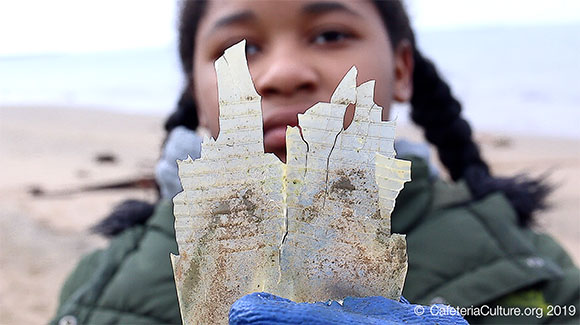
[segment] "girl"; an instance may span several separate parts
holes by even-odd
[[[345,72],[353,65],[357,66],[359,82],[376,79],[375,101],[384,108],[383,118],[388,119],[392,101],[411,102],[413,120],[424,128],[426,138],[437,147],[440,158],[454,181],[451,185],[437,178],[422,150],[403,142],[395,144],[399,157],[413,160],[412,179],[399,196],[392,220],[392,232],[407,234],[409,269],[403,295],[413,302],[425,304],[444,303],[454,306],[506,306],[545,310],[550,304],[567,308],[566,317],[576,313],[579,303],[579,272],[564,251],[548,236],[535,233],[528,228],[534,212],[543,207],[548,188],[539,181],[524,179],[499,179],[492,176],[471,137],[470,127],[460,114],[461,107],[433,66],[417,49],[407,15],[400,1],[377,1],[317,0],[289,1],[213,0],[184,2],[181,17],[179,49],[187,85],[175,113],[167,120],[166,128],[169,133],[157,173],[162,198],[154,208],[144,203],[128,202],[97,227],[101,233],[116,236],[108,249],[94,253],[83,260],[64,286],[56,320],[104,323],[117,322],[176,323],[180,321],[169,255],[176,252],[170,199],[180,190],[175,160],[199,156],[199,133],[207,132],[215,137],[219,134],[217,90],[213,63],[228,47],[246,38],[248,63],[256,89],[262,97],[265,151],[274,153],[284,162],[286,125],[297,125],[297,115],[319,101],[327,101]],[[507,320],[503,315],[466,317],[471,321],[529,322],[550,320],[535,313],[530,318],[516,317]],[[122,227],[117,227],[119,218],[125,220]]]

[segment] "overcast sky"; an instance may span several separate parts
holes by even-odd
[[[175,41],[176,35],[175,31],[177,7],[177,0],[0,0],[0,56],[28,54],[91,52],[169,46]],[[414,25],[418,31],[467,28],[478,28],[488,26],[505,26],[571,24],[580,24],[580,1],[574,0],[407,0],[409,11]]]

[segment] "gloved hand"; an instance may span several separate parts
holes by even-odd
[[[404,323],[411,324],[415,323],[428,324],[468,324],[458,313],[443,312],[439,313],[438,310],[449,311],[450,307],[442,305],[429,306],[413,305],[403,298],[399,302],[383,297],[346,298],[342,305],[335,301],[327,303],[298,303],[267,293],[262,292],[247,295],[236,301],[230,309],[229,318],[230,324],[397,324]]]

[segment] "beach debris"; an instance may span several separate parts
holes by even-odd
[[[492,141],[494,147],[501,148],[508,148],[512,146],[513,144],[513,140],[510,138],[506,136],[496,136]]]
[[[182,318],[185,324],[227,322],[229,307],[239,298],[249,293],[264,291],[299,302],[341,300],[349,296],[382,296],[399,300],[407,270],[406,244],[404,235],[391,234],[390,219],[396,196],[410,178],[410,162],[395,159],[394,142],[395,122],[381,122],[382,108],[373,102],[374,80],[356,87],[356,68],[352,68],[338,85],[329,103],[318,103],[298,117],[300,127],[289,127],[286,134],[287,150],[287,164],[282,163],[274,154],[264,153],[261,105],[261,100],[252,83],[245,56],[245,41],[228,48],[215,64],[218,81],[220,116],[220,133],[217,139],[204,138],[201,157],[194,161],[190,158],[178,162],[183,191],[174,197],[175,228],[179,255],[171,255]],[[345,110],[349,104],[355,104],[354,118],[348,129],[343,129]]]
[[[131,189],[144,189],[144,190],[157,188],[157,184],[154,175],[146,175],[144,176],[138,176],[117,181],[112,181],[106,183],[82,186],[71,188],[48,190],[39,185],[34,185],[30,187],[28,191],[30,195],[37,197],[43,196],[46,197],[59,197],[89,192]]]
[[[45,191],[41,186],[37,185],[34,185],[30,187],[28,191],[30,195],[35,196],[40,196],[45,195],[46,192]]]
[[[105,153],[100,153],[96,154],[94,158],[95,162],[99,163],[100,164],[112,164],[117,163],[118,159],[116,155],[112,153],[108,153],[104,152]]]

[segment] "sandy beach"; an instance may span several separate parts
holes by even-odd
[[[149,188],[138,188],[82,192],[76,191],[84,187],[107,184],[151,177],[164,136],[163,117],[131,115],[84,109],[0,107],[0,297],[0,324],[45,324],[53,315],[58,302],[58,294],[63,281],[82,255],[106,244],[106,240],[89,232],[88,228],[107,215],[115,204],[130,198],[155,201],[157,192]],[[511,175],[524,172],[534,175],[546,175],[556,189],[551,198],[552,209],[539,215],[536,229],[552,234],[568,251],[576,262],[580,262],[580,139],[550,138],[531,135],[519,135],[476,133],[484,155],[497,175]],[[418,139],[421,133],[409,127],[404,127],[398,132],[402,136]]]

